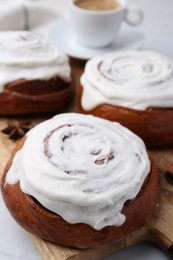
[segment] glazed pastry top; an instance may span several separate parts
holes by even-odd
[[[22,148],[15,156],[11,167],[7,174],[6,181],[9,185],[13,185],[19,181],[21,190],[37,199],[44,207],[58,214],[70,223],[85,223],[98,230],[106,226],[112,225],[119,226],[125,222],[126,216],[121,212],[125,202],[136,197],[150,171],[150,163],[144,143],[141,139],[126,128],[117,123],[87,115],[71,113],[57,115],[51,119],[40,124],[28,132],[26,140]]]
[[[102,104],[107,104],[140,110],[144,110],[150,107],[173,107],[173,61],[167,57],[155,52],[147,51],[125,51],[123,52],[116,52],[93,58],[87,62],[84,73],[81,78],[81,84],[83,87],[83,94],[81,103],[83,108],[88,111],[93,109]]]
[[[40,35],[26,31],[5,31],[0,33],[0,75],[1,73],[0,82],[0,91],[2,91],[5,85],[19,79],[34,80],[38,79],[42,80],[42,79],[46,80],[57,76],[69,83],[71,79],[71,71],[68,60],[67,56],[60,51],[54,46],[48,42]]]

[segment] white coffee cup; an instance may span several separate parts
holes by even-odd
[[[91,47],[103,47],[109,45],[118,37],[118,33],[123,21],[127,22],[130,25],[137,25],[141,23],[143,19],[143,12],[137,8],[127,7],[125,0],[113,0],[119,3],[119,7],[115,9],[107,10],[90,10],[84,9],[78,6],[77,5],[76,0],[69,0],[69,6],[70,20],[72,28],[76,36],[77,41],[84,45]],[[135,14],[136,19],[134,20],[130,19],[131,14]]]

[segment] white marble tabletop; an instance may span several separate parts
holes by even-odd
[[[140,27],[145,36],[145,48],[163,52],[173,58],[173,0],[127,0],[128,4],[133,5],[140,7],[144,11],[145,15],[145,19]],[[1,192],[0,194],[0,260],[38,260],[42,259],[42,258],[39,252],[36,248],[28,233],[24,231],[21,227],[17,225],[8,212],[3,202]],[[125,259],[132,260],[166,260],[171,259],[168,255],[159,248],[154,245],[147,243],[143,243],[131,247],[120,252],[114,254],[109,257],[105,258],[105,260],[114,260],[112,259],[120,260]],[[51,0],[57,5],[57,9],[64,14],[67,14],[67,0]]]

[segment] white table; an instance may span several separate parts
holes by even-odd
[[[18,226],[8,212],[3,202],[1,194],[0,195],[0,260],[38,260],[42,259],[41,255],[40,255],[31,239],[29,234],[23,230],[20,226]],[[130,4],[137,5],[143,9],[145,14],[145,18],[143,23],[140,27],[143,31],[147,37],[157,37],[158,34],[164,35],[170,37],[171,36],[173,42],[173,0],[126,0]],[[170,259],[167,255],[154,245],[147,243],[143,243],[121,251],[104,259],[111,260],[115,259],[118,260],[126,259],[131,260],[166,260]],[[65,15],[67,12],[67,0],[51,0],[56,4],[58,9],[62,11]],[[169,45],[169,55],[171,50],[171,56],[173,59],[173,45]],[[164,46],[161,46],[166,54],[167,48],[164,50]],[[163,37],[163,43],[164,41],[164,36]]]

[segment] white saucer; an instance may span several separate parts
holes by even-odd
[[[55,44],[64,52],[68,55],[72,57],[86,60],[95,56],[109,52],[114,51],[127,50],[131,50],[140,49],[142,46],[144,38],[144,36],[140,30],[136,28],[130,26],[124,23],[122,26],[118,36],[118,40],[115,39],[115,41],[112,45],[104,47],[105,48],[91,48],[80,44],[76,39],[76,37],[72,30],[69,19],[65,18],[67,19],[62,19],[53,24],[49,30],[48,35],[49,39]]]
[[[163,34],[148,34],[145,38],[143,45],[143,50],[148,50],[157,52],[167,56],[172,59],[173,59],[173,35]]]

